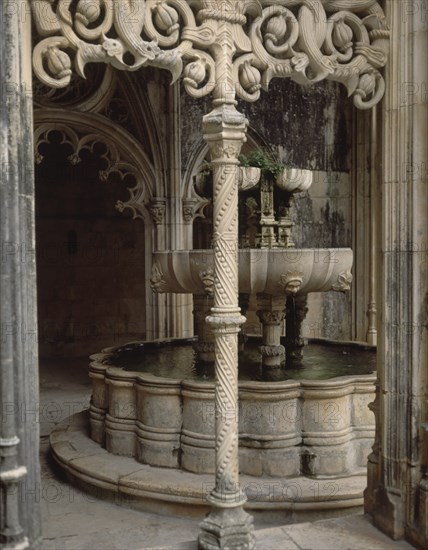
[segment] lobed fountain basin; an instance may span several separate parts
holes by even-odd
[[[306,373],[298,379],[285,379],[273,382],[246,379],[239,382],[239,410],[229,412],[239,416],[239,452],[240,470],[242,474],[288,478],[307,476],[314,478],[336,478],[364,474],[375,431],[374,416],[368,406],[374,399],[376,374],[366,374],[337,376],[329,379],[305,379]],[[91,438],[115,455],[133,457],[139,462],[153,466],[180,469],[198,474],[215,473],[215,426],[214,381],[209,377],[204,379],[157,376],[152,373],[125,369],[117,359],[119,348],[108,348],[92,356],[89,372],[93,387],[90,409],[90,424]],[[177,356],[183,345],[190,347],[191,343],[173,342],[177,347],[170,356]],[[140,347],[150,349],[150,344],[133,343],[124,348]],[[166,350],[158,345],[159,363]]]
[[[323,292],[331,290],[349,290],[350,276],[353,260],[353,253],[350,248],[300,249],[294,248],[250,249],[238,249],[239,272],[239,292],[250,294],[260,293],[275,296],[287,293],[287,283],[298,280],[298,292],[305,294],[312,292]],[[214,259],[213,250],[186,250],[153,252],[154,274],[151,281],[156,291],[166,292],[203,294],[210,290],[209,273],[213,274]]]

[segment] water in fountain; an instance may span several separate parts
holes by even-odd
[[[267,380],[323,380],[345,375],[368,374],[372,373],[376,367],[376,355],[373,348],[361,346],[337,344],[332,346],[319,343],[312,343],[306,347],[302,363],[287,365],[284,360],[280,369],[263,369],[260,351],[260,340],[250,337],[239,357],[239,379],[256,381]],[[109,364],[121,367],[127,371],[150,373],[156,376],[174,379],[188,379],[212,381],[215,377],[213,363],[199,361],[190,341],[171,341],[162,343],[161,347],[156,343],[136,343],[116,349],[115,353],[108,359]]]

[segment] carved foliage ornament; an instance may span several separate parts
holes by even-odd
[[[332,289],[339,292],[345,292],[349,290],[350,290],[352,281],[353,279],[352,273],[348,270],[342,272],[338,275],[337,280],[332,286]]]
[[[160,225],[164,223],[165,214],[166,210],[166,199],[154,197],[151,201],[149,209],[154,225]]]
[[[34,18],[41,41],[34,47],[33,62],[35,74],[45,84],[58,89],[69,84],[73,69],[83,78],[86,63],[103,62],[122,70],[133,71],[148,65],[168,69],[176,81],[181,75],[187,92],[194,97],[201,97],[213,92],[215,97],[223,96],[224,90],[218,89],[226,71],[232,77],[228,85],[245,101],[257,101],[261,88],[267,90],[270,80],[275,77],[288,77],[301,84],[310,84],[326,79],[344,83],[358,108],[370,108],[380,100],[384,92],[384,81],[379,71],[386,63],[389,33],[383,12],[377,0],[192,0],[80,0],[31,0]],[[229,48],[219,48],[219,35]]]
[[[163,273],[161,267],[159,263],[155,261],[152,266],[151,276],[150,281],[153,292],[158,293],[162,293],[166,292],[167,288],[167,284],[164,278]]]

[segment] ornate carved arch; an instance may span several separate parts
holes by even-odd
[[[106,180],[111,173],[116,172],[122,179],[128,174],[134,175],[136,185],[129,189],[130,199],[125,202],[118,202],[116,206],[120,210],[131,209],[134,218],[141,218],[145,225],[145,288],[146,296],[152,296],[150,281],[152,261],[152,252],[157,238],[159,217],[163,215],[165,208],[165,199],[156,194],[157,189],[163,191],[162,185],[156,185],[156,171],[140,144],[130,133],[108,119],[98,114],[60,109],[35,109],[34,114],[35,142],[35,155],[36,161],[42,162],[38,148],[43,141],[49,141],[49,133],[59,130],[65,143],[69,143],[73,152],[70,156],[70,162],[78,163],[80,159],[79,153],[86,149],[91,151],[97,142],[105,145],[106,151],[102,156],[106,159],[107,167],[100,175],[101,180]],[[158,297],[154,296],[150,306],[146,310],[146,332],[156,338],[158,334],[157,322],[158,310],[161,306]]]
[[[38,150],[42,143],[49,142],[51,133],[55,131],[62,134],[62,143],[69,144],[73,152],[69,159],[72,164],[78,164],[81,160],[80,154],[84,149],[92,151],[96,143],[103,143],[106,147],[106,152],[102,155],[108,167],[100,172],[100,179],[106,181],[111,173],[117,173],[123,179],[129,174],[134,177],[136,183],[134,187],[128,188],[130,196],[127,202],[117,201],[116,208],[120,211],[130,208],[134,218],[142,218],[146,224],[152,225],[150,213],[150,201],[156,196],[156,175],[152,164],[138,142],[129,133],[107,119],[95,114],[53,109],[41,109],[34,112],[35,137],[34,135],[36,164],[42,162],[43,158]]]

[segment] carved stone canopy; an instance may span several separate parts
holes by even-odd
[[[216,98],[228,93],[217,85],[227,71],[227,84],[233,92],[246,101],[257,101],[261,89],[267,90],[270,80],[275,77],[288,77],[301,84],[311,84],[326,79],[340,82],[346,86],[357,108],[370,108],[380,100],[384,92],[384,81],[379,71],[386,63],[389,32],[380,4],[375,0],[195,0],[81,0],[57,0],[32,0],[31,4],[38,33],[43,39],[34,47],[33,62],[35,74],[46,85],[60,89],[69,84],[74,70],[83,78],[87,63],[102,62],[121,70],[132,71],[148,65],[168,69],[176,80],[182,76],[185,90],[195,98],[213,93]],[[233,54],[228,57],[219,44],[219,35]],[[224,25],[232,27],[232,32],[224,33]]]

